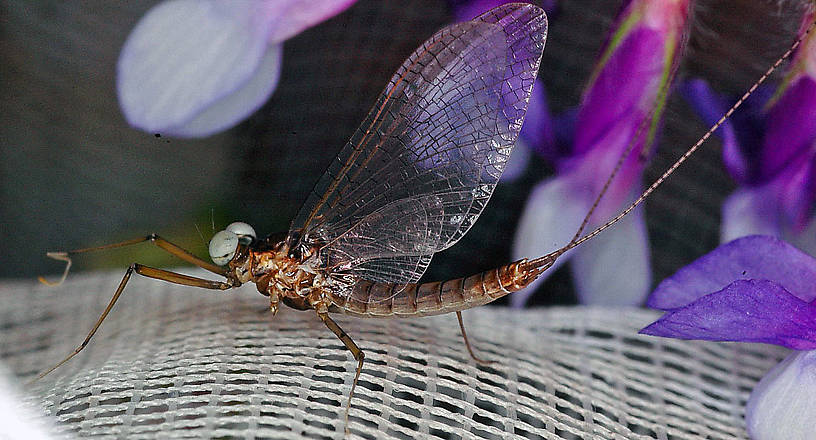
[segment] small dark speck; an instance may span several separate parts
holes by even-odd
[[[743,272],[742,270],[742,275],[746,275],[747,273],[748,272],[744,270]]]
[[[157,138],[160,138],[161,136],[161,134],[160,133],[156,133],[153,135]]]
[[[291,134],[293,135],[297,135],[297,132],[296,131],[292,131]]]

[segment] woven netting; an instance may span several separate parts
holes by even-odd
[[[786,353],[782,349],[754,344],[723,344],[669,340],[636,335],[637,329],[656,318],[654,311],[633,308],[565,307],[522,311],[487,307],[465,312],[470,338],[479,354],[494,363],[480,366],[468,357],[454,315],[428,318],[377,320],[339,316],[335,318],[368,355],[352,404],[349,427],[354,438],[564,438],[699,438],[720,439],[745,438],[743,407],[754,384]],[[88,349],[46,378],[25,388],[25,403],[44,413],[62,435],[144,438],[343,438],[343,411],[356,363],[337,338],[311,313],[284,308],[272,318],[267,301],[250,286],[224,293],[182,287],[135,277]],[[33,282],[6,282],[0,286],[0,348],[3,362],[23,381],[59,360],[80,342],[120,281],[120,272],[73,276],[61,287],[49,288]]]

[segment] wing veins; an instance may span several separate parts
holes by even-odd
[[[337,189],[342,179],[355,162],[356,158],[361,154],[365,145],[371,138],[372,129],[375,123],[379,123],[378,129],[385,121],[379,118],[388,103],[392,103],[391,98],[398,86],[411,71],[410,67],[399,78],[389,92],[371,124],[367,130],[365,136],[354,150],[355,154],[351,155],[344,166],[335,178],[320,200],[312,210],[308,218],[303,227],[304,230],[307,230],[316,214],[325,203],[330,195]],[[439,42],[433,42],[423,51],[422,55],[426,54]],[[372,150],[369,159],[378,150],[382,143],[380,141]],[[415,61],[410,65],[412,69],[421,58],[419,55]]]

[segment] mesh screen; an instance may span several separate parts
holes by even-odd
[[[341,316],[335,318],[368,355],[349,415],[352,436],[364,438],[531,438],[563,439],[584,438],[698,438],[721,439],[744,438],[743,407],[755,382],[786,354],[784,350],[769,346],[678,341],[638,336],[635,331],[658,315],[647,310],[567,307],[519,311],[502,308],[483,308],[465,312],[465,321],[477,353],[495,363],[477,366],[467,355],[454,315],[417,319],[365,320]],[[268,302],[250,287],[223,293],[176,286],[135,277],[88,349],[47,378],[26,388],[26,404],[45,413],[62,435],[140,438],[343,438],[343,408],[357,362],[311,312],[298,312],[284,307],[274,318],[267,312]],[[0,348],[3,362],[21,379],[30,377],[64,357],[84,337],[119,282],[121,273],[99,273],[71,277],[62,287],[50,288],[31,282],[6,282],[0,286]]]

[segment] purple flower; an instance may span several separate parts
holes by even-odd
[[[802,44],[795,55],[786,78],[773,96],[765,89],[745,103],[749,111],[726,123],[719,133],[723,139],[723,159],[730,174],[742,186],[724,202],[722,217],[721,238],[723,242],[742,236],[753,234],[765,234],[781,237],[812,253],[816,253],[816,219],[814,215],[816,204],[816,37],[812,33]],[[714,122],[727,106],[726,100],[717,95],[703,81],[690,82],[684,89],[684,93],[707,122]],[[811,24],[813,12],[804,15],[803,26]]]
[[[304,2],[293,0],[249,0],[237,3],[212,0],[169,0],[156,5],[141,19],[127,39],[120,55],[117,68],[117,89],[121,108],[129,124],[145,131],[181,137],[204,137],[233,126],[258,109],[273,92],[279,79],[283,41],[304,30],[345,10],[355,0],[323,0]]]
[[[513,253],[516,258],[531,257],[545,254],[567,243],[576,231],[621,156],[631,144],[632,150],[591,220],[590,227],[596,226],[620,210],[640,192],[640,182],[644,164],[641,159],[654,142],[665,100],[660,91],[666,89],[679,59],[689,8],[689,0],[630,1],[619,17],[617,25],[604,48],[576,116],[570,151],[555,158],[557,175],[540,183],[530,195],[517,230]],[[637,304],[642,302],[651,283],[648,246],[642,208],[637,210],[608,231],[572,251],[572,271],[580,301],[584,303]],[[511,304],[521,307],[536,288],[539,281],[511,297]],[[563,263],[567,258],[562,257],[555,264]],[[532,121],[529,115],[526,124]]]
[[[723,245],[692,263],[661,283],[649,298],[648,306],[667,311],[660,319],[641,330],[642,334],[674,338],[769,343],[797,350],[816,350],[816,260],[782,240],[768,236],[748,236]],[[816,351],[806,351],[793,354],[767,374],[753,391],[746,410],[746,420],[751,438],[811,438],[813,425],[808,422],[816,416]]]

